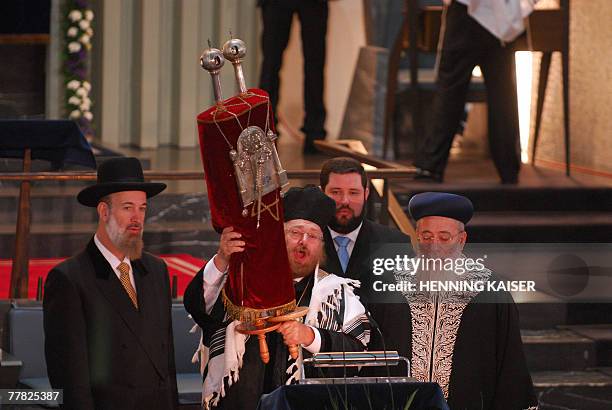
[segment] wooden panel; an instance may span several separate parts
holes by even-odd
[[[49,34],[0,34],[0,44],[25,44],[29,45],[36,44],[49,44],[50,38]]]
[[[427,52],[436,52],[439,39],[443,7],[439,6],[429,6],[424,8],[424,12],[421,16],[421,23],[422,30],[420,31],[417,43],[420,50]]]
[[[561,51],[563,48],[563,43],[564,33],[567,28],[564,27],[563,21],[565,10],[554,9],[552,10],[536,10],[529,16],[529,31],[531,38],[531,49],[528,43],[527,34],[523,34],[516,40],[515,44],[516,50],[533,51]]]
[[[437,50],[437,46],[440,30],[443,7],[439,6],[427,6],[419,10],[417,38],[417,43],[419,51],[430,52],[434,52]],[[404,29],[403,34],[402,45],[403,49],[407,49],[410,47],[409,34],[409,30]]]

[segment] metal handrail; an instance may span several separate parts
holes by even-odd
[[[70,171],[68,172],[20,172],[0,173],[0,180],[11,181],[96,181],[96,172],[86,171]],[[203,171],[174,171],[144,171],[144,178],[147,180],[204,180],[205,175]],[[407,178],[414,176],[414,168],[404,167],[406,168],[380,169],[367,172],[370,179],[384,179]],[[318,179],[320,174],[320,170],[303,169],[301,170],[287,170],[288,177],[295,179]]]

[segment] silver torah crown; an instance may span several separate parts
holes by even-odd
[[[237,152],[230,153],[230,157],[233,162],[243,207],[246,207],[251,204],[256,200],[279,187],[277,176],[277,171],[273,159],[273,149],[270,145],[265,133],[262,129],[256,126],[250,126],[242,131],[237,141]]]
[[[246,55],[247,48],[245,42],[239,39],[233,38],[225,43],[223,47],[223,54],[226,60],[230,61],[234,65],[235,76],[240,93],[243,94],[247,92],[246,84],[241,64],[242,60]]]
[[[222,52],[218,49],[210,47],[204,50],[202,55],[200,58],[200,63],[201,67],[210,73],[212,79],[214,95],[216,103],[219,104],[222,102],[223,98],[222,99],[221,84],[219,74],[221,69],[225,63],[225,59]]]

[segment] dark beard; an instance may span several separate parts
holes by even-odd
[[[329,226],[332,230],[341,234],[347,234],[353,231],[363,222],[364,216],[364,209],[359,216],[355,216],[350,219],[344,224],[340,224],[334,216],[333,220],[329,224]]]

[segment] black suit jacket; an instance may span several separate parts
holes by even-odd
[[[81,410],[98,409],[175,409],[178,405],[171,316],[171,297],[168,272],[163,261],[145,252],[141,258],[132,262],[139,307],[135,309],[113,270],[91,239],[85,251],[57,265],[49,274],[45,284],[43,307],[44,312],[45,351],[49,379],[53,388],[64,390],[64,408]]]
[[[372,267],[370,262],[370,258],[375,249],[381,245],[390,244],[406,244],[406,249],[410,251],[410,238],[398,230],[365,219],[358,235],[347,266],[347,271],[343,273],[340,263],[329,229],[324,229],[324,237],[327,260],[323,268],[327,272],[343,277],[360,280],[362,283],[362,287],[369,283],[372,275]]]
[[[397,350],[400,354],[410,359],[409,336],[409,307],[407,303],[369,303],[368,291],[373,277],[372,271],[371,258],[376,249],[387,244],[406,244],[406,253],[413,255],[409,237],[398,230],[365,219],[356,241],[348,263],[346,272],[342,271],[338,256],[329,229],[324,229],[324,237],[327,259],[324,269],[328,272],[341,276],[361,280],[360,295],[362,302],[370,312],[376,323],[371,323],[372,330],[368,350]],[[394,375],[406,375],[404,367],[391,367],[390,372]],[[382,369],[385,373],[378,373],[367,367],[363,375],[386,375],[386,369]],[[376,328],[378,324],[380,333]]]

